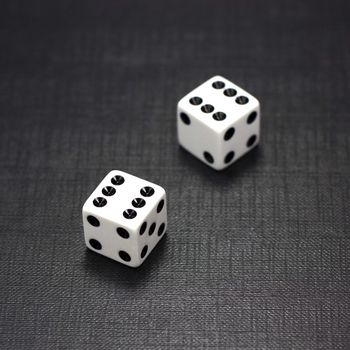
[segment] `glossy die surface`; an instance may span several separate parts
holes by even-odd
[[[87,247],[92,250],[131,267],[136,267],[141,265],[165,233],[167,226],[166,192],[163,188],[155,184],[118,170],[113,170],[103,179],[84,204],[82,211],[85,241]]]
[[[217,170],[223,169],[230,165],[250,150],[259,143],[260,135],[260,104],[256,98],[238,86],[226,79],[220,76],[215,76],[210,79],[189,93],[178,102],[177,111],[177,120],[178,140],[181,146],[208,165]]]

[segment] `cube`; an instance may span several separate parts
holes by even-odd
[[[136,267],[141,265],[164,235],[167,227],[167,213],[166,194],[164,189],[158,185],[118,170],[112,170],[101,182],[86,201],[82,209],[85,243],[88,248],[98,253],[129,266]]]
[[[257,145],[260,138],[260,104],[256,98],[230,81],[221,76],[214,76],[189,93],[178,102],[177,109],[177,122],[178,140],[180,145],[199,159],[216,170],[224,169],[233,163]]]

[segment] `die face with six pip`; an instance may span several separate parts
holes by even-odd
[[[155,184],[118,170],[112,170],[101,182],[86,201],[82,210],[85,241],[88,248],[112,259],[132,267],[140,266],[164,235],[167,225],[167,217],[166,194],[163,188]]]
[[[177,109],[177,120],[178,140],[180,145],[195,156],[216,170],[220,170],[225,168],[233,163],[259,143],[260,133],[260,105],[258,100],[253,96],[228,80],[220,76],[214,76],[199,86],[184,97],[178,102]]]

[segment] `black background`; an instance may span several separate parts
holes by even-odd
[[[349,136],[350,24],[350,1],[112,1],[2,2],[0,13],[0,96],[1,291],[0,348],[6,349],[350,349],[349,315],[350,262],[349,224],[350,140]],[[120,169],[159,184],[167,189],[169,228],[166,236],[140,269],[132,269],[89,251],[84,246],[81,213],[83,202],[110,169]],[[176,102],[202,81],[220,73],[260,99],[263,113],[261,145],[222,173],[212,170],[178,147],[176,135]]]

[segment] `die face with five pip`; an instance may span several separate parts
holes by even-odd
[[[82,210],[85,241],[88,248],[112,259],[132,267],[140,266],[163,236],[167,227],[167,217],[166,194],[163,188],[155,184],[118,170],[112,170],[101,182],[86,201]]]
[[[220,76],[215,76],[210,79],[189,93],[178,102],[177,109],[177,124],[179,144],[188,151],[211,167],[217,170],[223,169],[230,165],[250,150],[259,143],[260,131],[260,105],[258,100],[253,96],[228,80]]]

